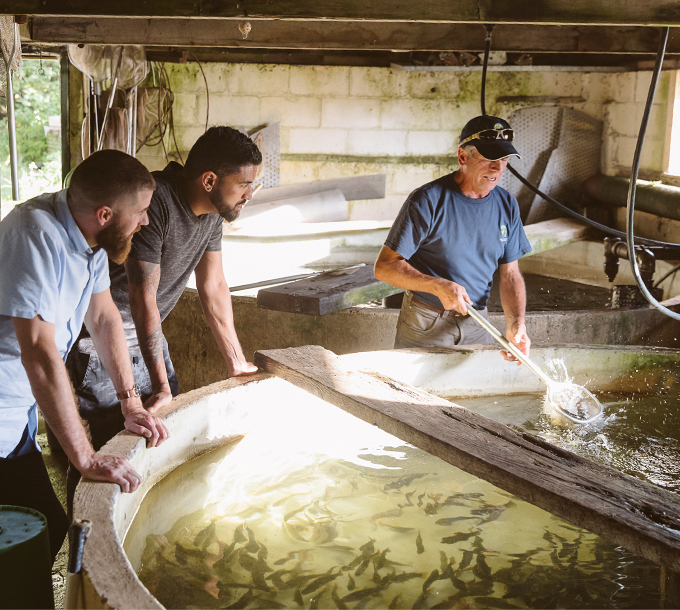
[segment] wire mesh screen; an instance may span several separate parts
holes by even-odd
[[[15,28],[15,21],[13,15],[6,16],[0,16],[0,49],[2,53],[2,58],[0,62],[0,97],[6,97],[7,79],[7,65],[11,58],[15,42],[14,38]],[[17,34],[17,47],[11,67],[12,72],[19,70],[22,62],[20,41]]]

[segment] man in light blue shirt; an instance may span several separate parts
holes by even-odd
[[[146,212],[155,186],[154,179],[139,161],[118,151],[99,151],[78,165],[67,190],[40,196],[16,207],[0,225],[0,504],[12,504],[36,509],[47,516],[52,556],[56,557],[68,527],[66,516],[52,489],[36,440],[39,407],[70,460],[86,478],[118,483],[124,492],[136,490],[141,480],[127,460],[95,454],[79,418],[64,361],[85,322],[119,394],[128,430],[147,437],[149,446],[155,446],[169,436],[163,422],[146,411],[136,392],[121,317],[109,293],[108,256],[121,263],[129,251],[133,234],[148,221]]]

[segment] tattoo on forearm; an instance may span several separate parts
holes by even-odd
[[[143,358],[147,364],[163,359],[163,336],[161,326],[159,325],[146,336],[139,336],[138,338]]]
[[[160,279],[160,265],[131,258],[129,258],[126,267],[128,281],[131,286],[140,287],[148,294],[155,298]]]

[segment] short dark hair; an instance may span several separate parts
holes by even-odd
[[[92,154],[80,163],[73,172],[68,189],[69,203],[79,209],[95,209],[105,205],[112,206],[121,196],[132,195],[144,190],[155,190],[156,186],[154,178],[145,166],[137,159],[127,154],[117,150],[102,150]]]
[[[261,153],[253,141],[246,135],[235,129],[225,126],[210,127],[195,143],[190,150],[184,169],[188,180],[194,180],[207,171],[211,171],[220,177],[238,173],[243,166],[250,165],[259,165],[262,161]]]

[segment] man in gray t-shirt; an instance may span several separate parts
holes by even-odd
[[[223,221],[235,221],[246,202],[252,198],[252,184],[262,159],[261,153],[250,138],[229,127],[213,127],[206,131],[192,147],[185,166],[172,162],[162,171],[153,173],[157,185],[148,211],[149,223],[134,236],[132,249],[124,266],[110,264],[111,292],[122,317],[139,394],[145,400],[151,400],[155,410],[169,403],[178,392],[178,384],[161,327],[162,323],[178,301],[191,274],[195,271],[197,288],[208,323],[225,359],[230,377],[255,373],[257,368],[245,359],[234,328],[231,298],[222,267],[221,242]],[[82,335],[69,356],[68,368],[79,399],[81,416],[89,423],[94,448],[98,449],[123,428],[118,397],[89,337]],[[69,472],[68,496],[70,500],[77,484],[76,472]]]

